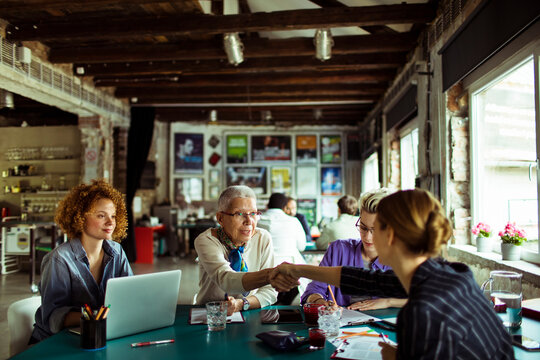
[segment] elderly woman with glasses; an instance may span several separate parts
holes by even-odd
[[[228,314],[239,311],[268,306],[276,302],[277,294],[273,287],[279,291],[286,291],[299,283],[295,280],[285,275],[275,279],[270,284],[270,275],[274,265],[274,252],[270,235],[266,230],[257,228],[257,223],[261,215],[256,206],[256,196],[252,189],[246,186],[231,186],[223,191],[218,201],[218,210],[216,217],[221,227],[209,229],[198,236],[194,243],[199,259],[199,283],[200,289],[196,299],[196,304],[204,304],[209,301],[228,300]]]
[[[391,193],[389,189],[383,188],[364,193],[360,199],[360,216],[356,222],[356,228],[359,232],[360,238],[337,240],[331,243],[319,266],[351,266],[365,269],[385,271],[390,270],[389,266],[381,264],[378,259],[378,254],[373,243],[373,229],[375,222],[377,207],[381,199],[385,197]],[[343,306],[355,310],[370,310],[391,307],[402,307],[407,300],[392,297],[374,298],[366,294],[350,295],[343,294],[339,287],[331,286],[337,304],[333,303],[327,284],[317,281],[312,281],[307,287],[301,298],[301,303],[316,303]]]

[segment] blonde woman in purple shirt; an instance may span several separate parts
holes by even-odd
[[[377,206],[380,200],[392,192],[388,188],[372,190],[363,194],[360,200],[360,217],[356,223],[361,239],[345,239],[332,242],[319,266],[351,266],[365,269],[385,271],[390,270],[390,266],[380,264],[377,252],[373,244],[373,227],[375,222]],[[392,307],[402,307],[407,299],[391,298],[373,298],[367,294],[357,296],[345,295],[339,287],[331,286],[338,306],[343,306],[351,309],[368,310]],[[327,284],[317,281],[312,281],[307,287],[301,298],[301,303],[319,303],[329,305],[333,304]]]

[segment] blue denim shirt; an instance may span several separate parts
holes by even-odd
[[[73,239],[56,248],[44,257],[41,266],[41,279],[39,287],[43,304],[36,310],[34,329],[32,337],[39,341],[61,330],[67,313],[71,311],[80,311],[81,306],[87,304],[93,309],[97,309],[104,304],[104,299],[107,281],[111,278],[134,275],[124,252],[119,243],[108,240],[103,241],[104,256],[103,261],[104,267],[103,274],[100,284],[97,283],[90,271],[88,258],[80,239]]]

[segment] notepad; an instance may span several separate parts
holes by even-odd
[[[353,336],[355,337],[350,337],[338,343],[333,343],[338,346],[330,358],[335,359],[349,359],[353,360],[374,359],[381,359],[382,357],[380,353],[381,347],[377,344],[382,340],[378,337],[362,336]],[[346,331],[351,332],[361,332],[370,331],[374,334],[379,334],[368,327],[360,327],[358,328],[347,328]],[[343,332],[340,332],[340,336],[344,336]],[[391,340],[390,343],[396,345]]]
[[[198,324],[207,324],[207,313],[206,308],[191,308],[190,313],[189,324],[193,325]],[[227,323],[244,323],[245,320],[241,312],[236,312],[231,315],[227,317]]]
[[[344,308],[342,314],[340,322],[340,327],[351,325],[356,325],[367,324],[365,323],[380,321],[380,319],[376,317],[372,316],[356,310],[352,310]]]

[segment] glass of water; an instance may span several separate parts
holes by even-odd
[[[227,320],[227,315],[228,305],[226,301],[217,301],[211,302],[206,303],[207,317],[207,323],[209,331],[220,331],[225,329]]]
[[[321,306],[318,310],[318,316],[319,314],[318,322],[319,328],[325,332],[327,338],[335,337],[339,335],[340,321],[342,313],[342,307],[325,306]]]

